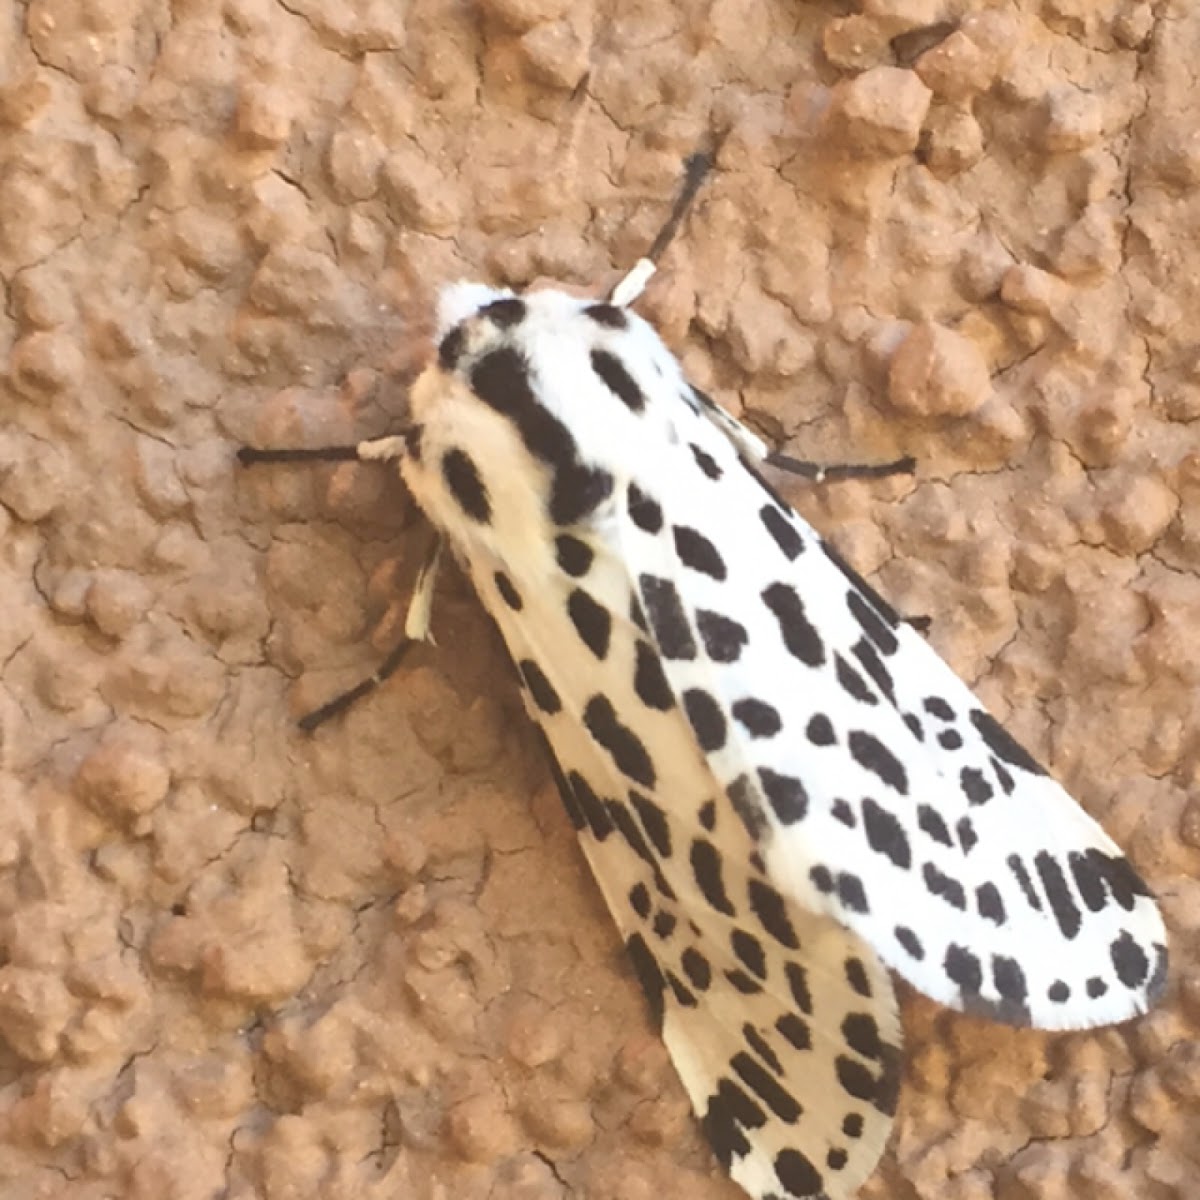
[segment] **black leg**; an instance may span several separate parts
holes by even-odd
[[[345,711],[364,696],[375,690],[395,672],[414,641],[406,636],[387,656],[372,675],[299,719],[298,724],[305,733],[310,733],[322,724]]]
[[[273,463],[310,462],[317,461],[359,461],[360,457],[358,445],[346,445],[312,448],[260,449],[247,446],[239,447],[237,454],[238,461],[244,466]]]
[[[878,479],[903,474],[913,474],[916,465],[914,457],[908,456],[891,462],[878,464],[844,464],[825,466],[799,459],[780,453],[772,453],[764,460],[766,464],[794,475],[820,483],[856,479]]]

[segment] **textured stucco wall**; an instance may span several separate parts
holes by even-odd
[[[903,994],[911,1059],[897,1132],[869,1200],[1162,1200],[1200,1196],[1200,792],[1200,437],[1200,17],[1190,0],[919,0],[572,3],[567,0],[20,0],[0,13],[0,1189],[2,1200],[732,1199],[704,1147],[537,754],[488,623],[453,573],[438,596],[436,635],[382,691],[309,739],[289,721],[370,670],[397,631],[420,552],[400,486],[358,467],[237,474],[236,444],[337,441],[386,430],[401,417],[431,290],[463,274],[516,285],[552,278],[602,290],[645,249],[676,188],[680,161],[714,130],[727,131],[716,174],[643,304],[699,383],[797,454],[836,461],[918,456],[916,480],[785,490],[904,611],[930,615],[934,644],[1119,840],[1161,895],[1174,938],[1169,1002],[1135,1027],[1055,1037],[991,1027]]]

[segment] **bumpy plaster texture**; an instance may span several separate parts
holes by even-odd
[[[520,713],[493,633],[459,580],[446,579],[434,619],[440,648],[423,648],[382,691],[309,739],[291,720],[371,669],[396,634],[421,549],[399,484],[365,468],[236,472],[236,444],[334,441],[386,431],[400,420],[432,289],[455,277],[607,287],[649,244],[689,151],[723,130],[718,172],[643,304],[699,382],[795,453],[831,461],[917,455],[915,480],[788,492],[904,610],[932,617],[932,641],[1127,848],[1160,893],[1172,928],[1174,977],[1165,1006],[1131,1028],[1052,1037],[998,1029],[904,995],[911,1056],[900,1122],[868,1200],[1159,1200],[1196,1195],[1200,1158],[1200,703],[1200,88],[1200,16],[1191,0],[716,0],[712,4],[544,0],[21,0],[0,12],[0,1188],[2,1200],[734,1198],[702,1144]]]

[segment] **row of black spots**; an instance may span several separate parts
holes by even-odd
[[[859,590],[852,588],[847,591],[846,602],[850,613],[876,650],[887,657],[896,653],[899,647],[898,639],[893,631],[874,609]]]
[[[966,911],[966,897],[963,885],[957,880],[945,874],[933,862],[926,862],[922,869],[923,881],[928,892],[959,911]]]
[[[692,527],[683,525],[674,525],[672,531],[675,550],[681,564],[696,573],[705,575],[719,582],[727,580],[727,567],[717,548],[704,534]]]
[[[719,703],[707,690],[700,688],[690,688],[683,691],[682,700],[685,713],[702,751],[707,754],[718,752],[725,746],[728,731],[725,716]]]
[[[868,601],[875,612],[888,625],[894,629],[899,627],[902,623],[899,615],[894,609],[843,557],[826,539],[820,539],[820,545],[824,552],[856,587],[860,594]]]
[[[725,664],[736,662],[748,642],[748,631],[742,623],[734,619],[707,609],[698,609],[696,613],[696,625],[707,656],[713,662]]]
[[[447,490],[463,512],[470,518],[480,524],[490,524],[492,512],[490,496],[474,460],[464,451],[458,448],[452,448],[444,452],[441,461],[441,474]]]
[[[804,539],[783,510],[773,504],[767,503],[760,509],[759,516],[769,535],[789,562],[795,561],[804,551],[805,547]]]
[[[979,806],[988,802],[995,795],[993,787],[981,771],[974,767],[966,766],[961,769],[959,775],[960,786],[969,804],[973,806]]]
[[[851,647],[851,651],[858,660],[861,666],[875,683],[879,690],[894,707],[896,703],[895,687],[893,677],[872,644],[865,638],[861,638]]]
[[[664,671],[660,657],[646,640],[638,639],[635,650],[634,690],[637,696],[647,708],[663,712],[669,711],[675,706],[675,700]]]
[[[996,757],[1027,772],[1037,775],[1047,775],[1045,769],[985,710],[977,708],[970,712],[969,719]]]
[[[777,582],[767,587],[762,594],[763,601],[776,620],[785,647],[790,654],[809,667],[819,667],[825,662],[826,654],[824,642],[815,626],[808,619],[804,603],[794,588],[782,582]]]
[[[593,371],[607,387],[632,413],[639,414],[644,411],[646,404],[646,397],[619,357],[604,349],[595,348],[590,353],[590,363]]]
[[[729,1171],[734,1159],[741,1159],[751,1152],[752,1146],[744,1131],[761,1129],[767,1123],[768,1117],[762,1106],[752,1100],[740,1086],[723,1076],[718,1082],[715,1091],[709,1098],[701,1125],[717,1159],[725,1171]]]
[[[809,878],[815,888],[824,895],[835,895],[843,908],[849,912],[866,915],[870,910],[864,885],[860,877],[852,872],[839,872],[835,874],[822,864],[817,864],[810,869]]]
[[[556,690],[539,665],[533,659],[523,659],[516,663],[530,695],[538,709],[547,715],[554,715],[562,710],[562,702]]]
[[[675,585],[671,580],[643,573],[639,578],[639,586],[648,619],[660,652],[666,659],[674,661],[691,661],[697,657],[697,649],[681,598]]]
[[[603,661],[607,656],[610,647],[612,628],[612,616],[608,609],[596,600],[591,594],[580,588],[574,588],[567,598],[567,613],[580,639],[598,660]]]
[[[713,909],[725,916],[734,917],[736,913],[726,889],[723,871],[723,861],[720,851],[707,838],[695,838],[690,849],[690,863],[694,879],[702,896]]]
[[[748,881],[747,893],[750,909],[763,929],[776,943],[789,950],[800,950],[800,943],[795,930],[787,914],[786,904],[781,894],[768,883],[760,879],[752,878]]]
[[[907,773],[902,763],[885,744],[867,730],[854,730],[849,733],[847,745],[852,758],[864,769],[873,773],[896,792],[904,796],[908,795],[909,785]]]
[[[762,794],[749,774],[743,773],[733,780],[726,788],[726,795],[751,840],[758,844],[768,832],[770,823],[766,812]]]
[[[636,783],[652,790],[655,786],[656,774],[652,761],[644,745],[634,732],[621,722],[608,696],[598,693],[588,700],[583,713],[583,722],[595,741],[609,754],[615,766]]]
[[[852,699],[859,703],[873,706],[878,704],[878,697],[863,677],[839,652],[834,652],[834,671],[838,684]]]
[[[713,457],[702,448],[694,443],[689,443],[689,447],[700,470],[709,480],[718,481],[723,477],[723,470]]]
[[[754,697],[744,697],[732,703],[731,712],[733,716],[751,737],[758,739],[770,738],[778,734],[782,728],[782,720],[778,711],[769,703]]]
[[[880,805],[869,796],[862,799],[862,810],[864,830],[868,845],[873,851],[884,856],[898,868],[908,871],[912,864],[912,853],[908,836],[902,824],[895,814]]]

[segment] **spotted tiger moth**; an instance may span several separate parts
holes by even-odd
[[[689,1097],[720,1162],[749,1195],[759,1199],[848,1198],[873,1171],[889,1134],[899,1086],[901,1032],[889,969],[943,1005],[1007,1022],[1060,1030],[1121,1021],[1145,1011],[1165,988],[1167,956],[1162,918],[1145,885],[1111,840],[1000,726],[920,636],[801,519],[764,479],[764,465],[822,473],[782,457],[690,383],[652,327],[631,309],[704,174],[694,166],[663,236],[605,301],[460,283],[441,292],[437,354],[411,390],[411,421],[403,435],[327,450],[242,450],[244,463],[319,458],[390,461],[471,580],[516,665],[528,714],[544,735],[558,788]],[[406,630],[411,640],[427,635],[436,553],[419,579]],[[307,719],[317,724],[393,672],[409,641],[368,681]],[[903,463],[841,472],[871,476],[912,467]]]

